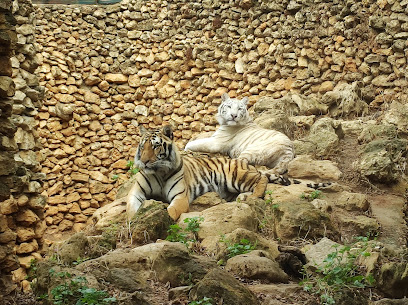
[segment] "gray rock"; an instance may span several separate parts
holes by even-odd
[[[358,165],[358,168],[362,175],[375,182],[389,183],[394,182],[400,178],[400,169],[407,153],[408,140],[394,139],[392,140],[375,140],[367,144],[364,148],[364,152]]]
[[[307,154],[319,156],[326,156],[333,152],[337,149],[339,142],[339,136],[342,137],[343,135],[340,123],[330,118],[321,118],[314,123],[311,128],[309,135],[302,139],[294,141],[295,149],[297,154]]]
[[[157,279],[163,283],[170,283],[171,287],[175,287],[185,285],[190,285],[202,279],[208,272],[210,270],[216,267],[215,261],[205,257],[195,256],[190,256],[188,249],[184,244],[178,243],[166,243],[153,262],[152,267],[152,271],[154,271],[157,277]]]
[[[393,101],[390,106],[388,111],[384,114],[383,122],[394,125],[397,127],[399,131],[407,133],[408,129],[408,105],[395,101]]]
[[[258,305],[259,302],[255,295],[247,288],[239,283],[240,282],[227,272],[220,269],[213,269],[195,286],[191,292],[192,300],[199,300],[205,297],[212,298],[216,303],[223,299],[223,304],[228,305]]]
[[[328,160],[314,160],[308,155],[298,155],[295,159],[290,162],[288,166],[288,176],[295,178],[299,178],[318,179],[330,181],[337,181],[340,177],[342,173],[341,172],[336,165],[336,164]]]
[[[200,224],[200,229],[198,233],[198,236],[200,240],[210,236],[215,236],[219,237],[220,235],[230,233],[239,228],[255,231],[257,230],[257,222],[254,211],[248,204],[241,202],[233,202],[218,205],[207,209],[199,213],[185,213],[180,216],[179,225],[183,226],[183,222],[185,218],[199,216],[203,217],[204,219]]]
[[[326,259],[328,255],[334,252],[336,247],[340,246],[341,245],[337,243],[325,237],[324,237],[317,243],[313,245],[309,246],[304,249],[304,251],[308,264],[306,264],[310,267],[315,268],[323,268],[324,264],[325,264],[324,260]]]
[[[346,117],[352,115],[357,115],[357,116],[365,114],[368,110],[368,105],[361,99],[360,84],[357,82],[351,84],[341,84],[337,86],[334,90],[326,93],[322,96],[322,102],[329,107],[328,110],[329,114],[333,117]]]
[[[380,269],[375,275],[376,282],[376,286],[384,293],[389,297],[394,298],[402,298],[408,296],[408,263],[403,261],[401,262],[388,262],[383,264]]]
[[[279,282],[288,283],[288,275],[282,270],[277,262],[261,255],[262,252],[256,251],[258,252],[238,255],[229,259],[228,260],[225,267],[226,270],[240,277],[250,279],[257,280],[265,280],[269,282]]]

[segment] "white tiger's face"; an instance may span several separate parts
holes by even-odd
[[[222,96],[222,102],[218,109],[218,113],[217,118],[220,125],[237,126],[246,124],[251,120],[248,112],[247,107],[248,98],[246,97],[241,100],[229,97],[225,92]]]

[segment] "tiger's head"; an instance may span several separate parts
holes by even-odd
[[[142,126],[139,127],[142,137],[141,137],[134,161],[134,166],[147,173],[152,173],[157,172],[166,173],[176,166],[177,156],[177,149],[173,141],[173,133],[170,126],[165,126],[160,129],[147,130]]]
[[[220,125],[238,126],[246,124],[251,121],[251,116],[250,118],[247,108],[248,97],[245,97],[241,100],[233,98],[230,98],[228,94],[224,93],[221,98],[222,98],[222,102],[218,109],[217,119]]]

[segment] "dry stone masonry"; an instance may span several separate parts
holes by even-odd
[[[40,251],[44,240],[43,235],[46,228],[44,217],[44,207],[47,199],[40,194],[42,190],[42,179],[45,175],[39,172],[40,167],[37,155],[39,151],[38,134],[37,130],[38,122],[35,118],[37,114],[37,109],[40,105],[43,91],[34,72],[38,65],[36,58],[34,19],[34,9],[30,1],[24,0],[7,1],[0,2],[0,134],[1,138],[0,149],[0,296],[9,294],[16,287],[10,280],[27,286],[29,281],[25,281],[26,271],[32,260],[41,258]]]
[[[152,127],[170,124],[174,127],[176,140],[182,146],[197,132],[215,130],[215,115],[222,93],[227,92],[232,96],[250,96],[251,104],[263,96],[270,96],[275,99],[285,97],[289,92],[315,98],[336,89],[343,83],[361,82],[361,95],[365,103],[363,110],[379,107],[385,102],[403,100],[406,93],[408,18],[408,1],[286,1],[215,0],[197,1],[147,1],[130,0],[111,6],[90,6],[38,5],[36,12],[36,35],[40,51],[40,65],[37,71],[41,85],[46,87],[46,99],[38,114],[40,139],[43,146],[41,171],[47,175],[45,186],[48,203],[45,220],[52,232],[83,229],[89,216],[98,208],[114,199],[119,181],[111,180],[114,175],[126,172],[126,163],[133,158],[138,139],[137,125]],[[331,95],[327,106],[313,110],[311,114],[342,113],[341,109],[331,109]]]

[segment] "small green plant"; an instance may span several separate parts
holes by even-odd
[[[134,165],[134,161],[130,160],[130,162],[129,160],[126,166],[128,169],[128,171],[131,177],[137,173],[139,172],[139,168],[136,168]]]
[[[320,197],[322,193],[321,191],[317,190],[314,191],[309,194],[304,194],[303,192],[300,196],[300,198],[308,201],[313,201],[315,199],[320,198]]]
[[[356,289],[361,289],[372,286],[374,282],[373,274],[362,275],[361,268],[355,261],[360,257],[365,257],[370,256],[370,252],[367,251],[368,247],[368,237],[359,237],[357,240],[360,245],[346,246],[334,246],[334,252],[330,253],[324,260],[324,264],[316,270],[316,275],[313,276],[304,271],[305,277],[301,283],[305,291],[311,292],[320,296],[321,304],[326,305],[331,305],[336,304],[336,297],[337,295],[345,292],[345,289],[355,290]]]
[[[204,221],[204,218],[202,217],[191,217],[193,218],[188,218],[184,219],[184,223],[188,224],[185,230],[192,233],[194,236],[195,240],[198,240],[198,234],[200,223]]]
[[[27,274],[26,279],[30,281],[31,281],[37,277],[37,261],[34,259],[33,258],[30,262],[30,266],[27,271]]]
[[[107,305],[116,302],[116,298],[112,297],[105,291],[96,290],[95,288],[90,288],[86,286],[87,282],[86,277],[74,277],[68,272],[57,272],[53,269],[49,270],[51,277],[58,277],[69,281],[67,281],[55,287],[51,291],[51,300],[54,305],[69,305],[73,304],[78,305]],[[42,298],[46,297],[46,295],[43,295]]]
[[[250,253],[249,252],[256,249],[257,243],[253,244],[248,240],[243,238],[237,243],[233,243],[230,241],[225,239],[225,236],[222,236],[220,241],[225,243],[227,246],[227,257],[230,258],[242,254]]]
[[[187,233],[185,233],[183,229],[177,224],[172,224],[174,225],[170,225],[170,227],[168,231],[167,232],[169,233],[167,237],[166,236],[166,240],[173,242],[180,242],[186,244],[187,244],[188,240],[187,237]]]
[[[85,257],[85,258],[78,257],[74,262],[71,263],[75,266],[81,264],[81,263],[90,259],[89,257]]]
[[[270,204],[273,202],[272,194],[273,192],[272,190],[269,190],[265,191],[265,203]]]
[[[188,305],[213,305],[213,300],[210,298],[205,297],[199,300],[189,302]]]
[[[189,242],[196,242],[198,239],[198,234],[200,223],[205,220],[204,219],[203,217],[191,217],[193,218],[188,218],[184,219],[184,223],[188,224],[187,225],[186,229],[181,228],[178,224],[170,225],[170,227],[168,231],[166,231],[170,234],[167,236],[166,240],[173,242],[180,242],[186,244],[187,246]],[[194,237],[193,239],[189,239],[188,236],[189,233],[192,233]]]

